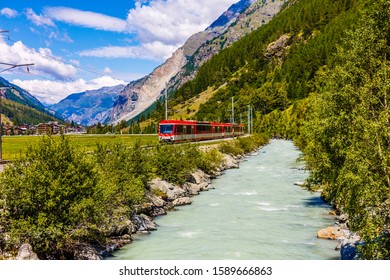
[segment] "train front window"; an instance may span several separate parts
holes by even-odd
[[[160,133],[163,134],[171,134],[173,131],[173,125],[160,125]]]

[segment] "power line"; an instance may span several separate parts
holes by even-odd
[[[13,69],[13,68],[26,66],[27,68],[28,73],[29,71],[29,66],[35,65],[33,63],[23,64],[13,64],[0,62],[1,65],[11,66],[9,68],[1,70],[0,73],[5,72],[5,71]]]

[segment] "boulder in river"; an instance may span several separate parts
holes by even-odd
[[[345,231],[339,228],[340,227],[333,226],[335,227],[330,227],[323,229],[319,230],[317,233],[317,237],[321,239],[326,239],[335,240],[341,237],[345,237],[346,235]]]

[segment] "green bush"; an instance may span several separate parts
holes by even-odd
[[[223,159],[221,152],[214,148],[203,150],[197,148],[197,155],[194,156],[196,167],[207,173],[207,174],[212,173],[219,167]]]
[[[230,141],[226,141],[219,144],[219,151],[225,154],[228,154],[233,156],[242,155],[246,153],[249,153],[253,151],[261,146],[266,144],[269,140],[269,136],[266,134],[254,134],[248,137],[240,137],[234,140]]]
[[[228,141],[220,143],[218,148],[221,153],[230,155],[235,156],[245,153],[243,152],[245,151],[236,144],[236,140],[233,141]]]
[[[172,183],[180,184],[184,183],[189,173],[195,169],[196,165],[189,151],[193,152],[190,146],[192,144],[184,145],[161,144],[156,147],[153,152],[153,166],[155,174],[162,179],[168,181]]]
[[[148,155],[147,151],[143,151],[139,143],[136,143],[135,147],[129,148],[122,144],[98,145],[96,152],[96,166],[99,177],[99,183],[103,193],[104,205],[108,215],[111,216],[117,209],[124,214],[129,214],[133,205],[138,204],[142,202],[151,176],[151,172]]]
[[[99,187],[97,174],[92,163],[87,160],[84,153],[76,150],[70,146],[67,138],[63,137],[58,141],[54,141],[52,137],[43,137],[38,145],[30,147],[24,156],[4,170],[0,184],[0,208],[2,223],[2,231],[9,236],[6,244],[2,244],[4,250],[11,251],[17,248],[24,242],[29,242],[40,258],[67,258],[75,245],[81,242],[95,241],[99,239],[99,227],[104,211],[100,202],[102,198],[101,191]]]

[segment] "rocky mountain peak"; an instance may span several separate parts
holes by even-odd
[[[242,0],[234,4],[204,31],[192,35],[181,48],[180,48],[164,63],[147,76],[131,83],[126,86],[119,96],[112,110],[109,118],[109,122],[114,123],[118,123],[123,120],[127,121],[141,114],[160,98],[168,87],[169,91],[176,89],[187,81],[195,77],[197,69],[214,54],[227,47],[252,30],[267,22],[278,12],[285,0]],[[254,5],[256,5],[248,15],[244,16],[246,10]],[[193,71],[188,72],[187,63],[191,63]],[[244,23],[237,24],[238,20],[243,21],[248,20]],[[212,41],[216,43],[210,45]]]

